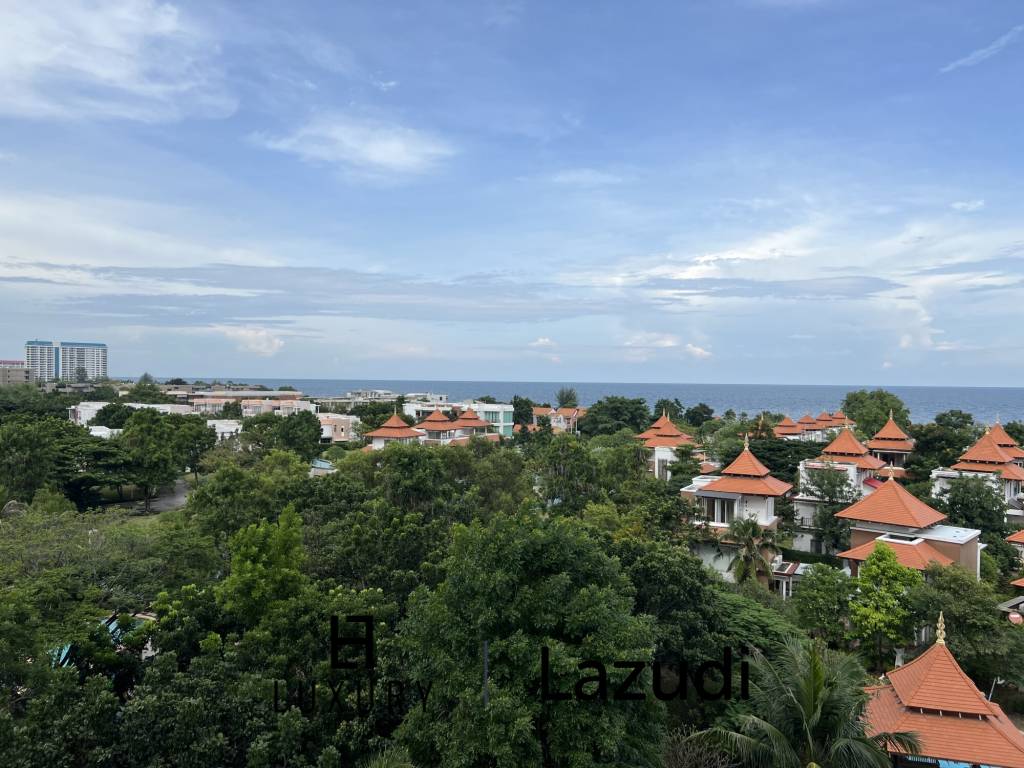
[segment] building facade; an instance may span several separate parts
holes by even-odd
[[[105,343],[31,340],[25,343],[25,361],[36,381],[44,382],[56,379],[66,381],[91,381],[108,378],[108,349]]]
[[[34,380],[31,369],[21,360],[0,360],[0,387],[13,385],[30,383]]]

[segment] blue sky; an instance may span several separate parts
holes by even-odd
[[[164,3],[141,0],[0,2],[0,358],[17,357],[27,337],[108,341],[114,374],[456,379],[1020,385],[1024,371],[1024,7],[1018,1],[700,0],[689,2],[478,2]]]

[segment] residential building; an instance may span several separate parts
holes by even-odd
[[[216,415],[221,413],[226,405],[237,401],[233,398],[224,398],[204,397],[202,398],[196,398],[191,405],[193,413],[201,415]]]
[[[402,406],[403,413],[418,423],[426,419],[436,410],[448,410],[457,414],[470,410],[489,423],[495,434],[510,438],[514,433],[514,408],[510,404],[498,403],[486,403],[478,401],[468,401],[457,403],[449,403],[445,400],[437,402],[427,401],[404,402]]]
[[[467,442],[474,437],[479,437],[492,441],[500,441],[501,433],[491,431],[494,425],[492,420],[479,416],[472,408],[468,408],[459,415],[452,423],[457,432],[457,436],[449,442],[453,445]],[[496,414],[491,414],[492,418]]]
[[[30,369],[35,380],[41,382],[50,381],[59,378],[59,360],[58,349],[52,341],[32,340],[25,343],[25,363]]]
[[[317,404],[310,401],[293,398],[265,398],[261,399],[241,399],[242,417],[246,418],[271,413],[280,416],[289,416],[304,411],[316,414],[318,410]]]
[[[824,442],[835,436],[838,431],[846,426],[855,426],[841,410],[831,414],[826,411],[822,411],[817,418],[807,414],[795,421],[786,415],[773,430],[775,436],[780,439],[814,441]]]
[[[330,475],[336,473],[337,469],[332,462],[320,458],[316,458],[311,461],[309,473],[309,477],[320,477]]]
[[[375,450],[383,449],[390,442],[409,443],[419,442],[422,437],[423,433],[411,427],[396,413],[383,423],[380,427],[364,434],[371,441],[366,449]]]
[[[347,411],[356,406],[380,403],[392,403],[398,400],[400,394],[384,389],[359,389],[337,396],[318,398],[317,402],[323,407],[330,410],[336,410]],[[432,398],[442,398],[446,403],[447,395],[433,395],[425,394],[421,396]]]
[[[904,467],[907,459],[913,450],[915,443],[894,421],[893,413],[890,409],[889,417],[885,425],[867,442],[867,446],[871,451],[872,455],[886,463],[886,468],[892,469],[894,476],[900,477],[906,476]]]
[[[655,477],[667,481],[671,479],[671,473],[669,467],[678,460],[676,449],[682,446],[695,447],[696,443],[691,436],[681,431],[669,418],[665,412],[648,429],[634,437],[642,442],[644,446],[652,451],[649,461],[649,469]]]
[[[726,579],[733,578],[727,569],[732,556],[727,534],[729,524],[735,519],[743,518],[756,520],[762,530],[776,530],[779,520],[775,508],[776,500],[789,495],[792,485],[771,476],[769,471],[750,450],[749,443],[745,440],[744,448],[734,461],[718,475],[702,475],[694,478],[692,484],[682,490],[682,495],[696,503],[712,534],[718,538],[717,542],[703,542],[696,545],[695,552],[706,564],[723,574]]]
[[[1024,529],[1019,529],[1006,537],[1006,541],[1015,547],[1022,562],[1024,562]]]
[[[569,432],[574,434],[578,433],[578,422],[587,414],[587,409],[578,407],[562,407],[558,408],[545,406],[537,406],[532,409],[533,418],[532,423],[538,426],[540,418],[548,418],[553,431],[558,432]]]
[[[318,417],[321,427],[321,443],[330,443],[347,442],[358,438],[357,426],[362,422],[357,416],[348,414],[320,413]]]
[[[102,343],[60,341],[59,346],[59,366],[58,377],[65,381],[93,381],[107,378],[108,369],[108,349],[106,344]]]
[[[0,387],[21,384],[31,383],[33,379],[32,369],[27,366],[24,360],[0,360]]]
[[[980,578],[980,555],[984,546],[980,542],[980,530],[942,524],[946,516],[911,494],[891,476],[875,491],[835,514],[835,518],[851,522],[850,548],[836,556],[846,560],[852,574],[856,577],[859,566],[874,550],[877,542],[881,542],[891,548],[902,565],[922,572],[933,562],[943,566],[957,563],[976,577]]]
[[[947,491],[952,480],[962,476],[982,477],[1005,499],[1007,521],[1014,525],[1024,523],[1024,451],[997,422],[949,468],[939,468],[932,471],[932,495],[938,497]]]
[[[427,444],[440,445],[449,444],[459,433],[454,421],[437,408],[436,408],[414,427],[418,430],[421,430],[424,434],[423,442]]]
[[[888,672],[883,683],[865,688],[869,698],[865,713],[869,736],[882,733],[913,732],[921,743],[916,755],[910,756],[890,747],[894,768],[920,768],[924,766],[999,766],[1003,768],[1024,768],[1024,736],[998,705],[988,700],[964,672],[946,646],[944,619],[940,612],[934,644],[913,660]]]
[[[206,422],[207,427],[214,429],[216,433],[218,441],[228,440],[239,435],[242,430],[242,425],[240,421],[232,419],[208,419]]]
[[[817,495],[817,472],[831,472],[844,473],[848,487],[853,496],[858,497],[870,494],[882,484],[875,474],[885,466],[885,462],[870,454],[869,449],[856,439],[851,428],[845,427],[839,430],[832,441],[816,459],[802,461],[799,466],[799,492],[793,497],[796,528],[793,538],[794,549],[818,553],[822,552],[822,543],[817,532],[816,522],[818,511],[822,501]]]
[[[108,402],[94,401],[84,401],[69,408],[69,420],[76,424],[83,426],[89,425],[101,409],[109,404]],[[128,407],[134,409],[152,409],[164,414],[171,414],[188,415],[192,413],[191,406],[182,404],[123,403]]]

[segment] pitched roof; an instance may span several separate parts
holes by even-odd
[[[1000,464],[1012,462],[1012,457],[999,446],[991,431],[987,432],[959,458],[961,462],[989,463]]]
[[[873,439],[882,440],[909,440],[910,438],[895,421],[890,411],[890,416],[885,424],[873,437]]]
[[[990,429],[990,433],[997,444],[1009,455],[1014,458],[1024,458],[1024,450],[1019,445],[1005,430],[1001,424],[997,421]]]
[[[1024,544],[1024,529],[1020,529],[1012,533],[1006,537],[1006,541],[1013,543],[1017,543]]]
[[[741,476],[730,475],[721,477],[707,484],[699,490],[706,491],[776,497],[785,495],[792,489],[792,485],[769,475],[763,477]]]
[[[740,453],[726,468],[722,470],[722,475],[731,475],[762,477],[770,475],[770,470],[762,464],[752,452],[746,444]]]
[[[1012,581],[1011,580],[1010,585],[1015,587],[1024,588],[1024,578],[1019,578]]]
[[[686,444],[691,445],[695,444],[693,438],[679,429],[665,413],[645,431],[635,436],[636,439],[643,440],[646,447],[668,446],[673,447]]]
[[[951,469],[968,472],[989,473],[1000,473],[1004,479],[1024,481],[1024,468],[1012,462],[1001,464],[972,461],[961,461],[952,465]]]
[[[802,431],[800,426],[789,417],[785,416],[773,429],[773,432],[776,437],[781,437],[787,435],[797,435]]]
[[[486,428],[491,426],[490,422],[481,419],[472,408],[466,408],[452,424],[453,428]]]
[[[944,520],[947,517],[913,495],[894,479],[890,478],[875,491],[863,497],[850,506],[834,514],[838,518],[894,525],[911,528],[924,528]]]
[[[373,438],[378,437],[387,439],[418,438],[422,436],[422,433],[408,426],[397,414],[394,414],[378,428],[366,433],[365,436]]]
[[[649,448],[662,447],[671,447],[673,448],[684,445],[693,445],[693,440],[684,434],[674,435],[676,436],[658,435],[654,435],[643,440],[644,446]]]
[[[803,416],[797,420],[797,423],[803,425],[812,427],[816,425],[816,420],[808,413]]]
[[[880,541],[876,539],[865,543],[859,546],[837,554],[837,557],[863,562],[874,552],[877,543],[887,546],[895,553],[897,561],[905,567],[923,571],[933,561],[943,566],[952,564],[954,560],[939,552],[927,542],[919,539],[912,542],[904,542],[889,540]]]
[[[854,435],[851,429],[841,429],[829,445],[824,449],[823,453],[829,455],[867,455],[869,451]]]
[[[993,707],[959,666],[943,641],[936,642],[923,653],[905,665],[891,671],[886,676],[904,706],[966,714],[994,714]]]
[[[434,409],[423,421],[416,425],[416,429],[423,429],[429,431],[448,431],[454,429],[452,422],[440,409]]]

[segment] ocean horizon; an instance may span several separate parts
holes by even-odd
[[[805,413],[816,415],[823,410],[834,411],[838,409],[846,393],[854,390],[880,388],[876,385],[643,383],[600,382],[462,381],[374,379],[323,379],[224,377],[195,377],[188,380],[231,380],[274,388],[289,384],[312,398],[339,395],[355,389],[388,389],[398,393],[425,392],[448,395],[453,401],[490,396],[506,403],[516,394],[540,402],[554,402],[558,389],[564,386],[575,388],[581,405],[586,406],[611,395],[645,399],[651,408],[661,398],[677,398],[687,407],[703,402],[711,406],[718,415],[731,408],[737,413],[779,412],[797,418]],[[937,413],[958,408],[971,414],[980,422],[1024,420],[1024,388],[935,386],[881,386],[903,399],[910,411],[912,421],[920,423],[931,421]]]

